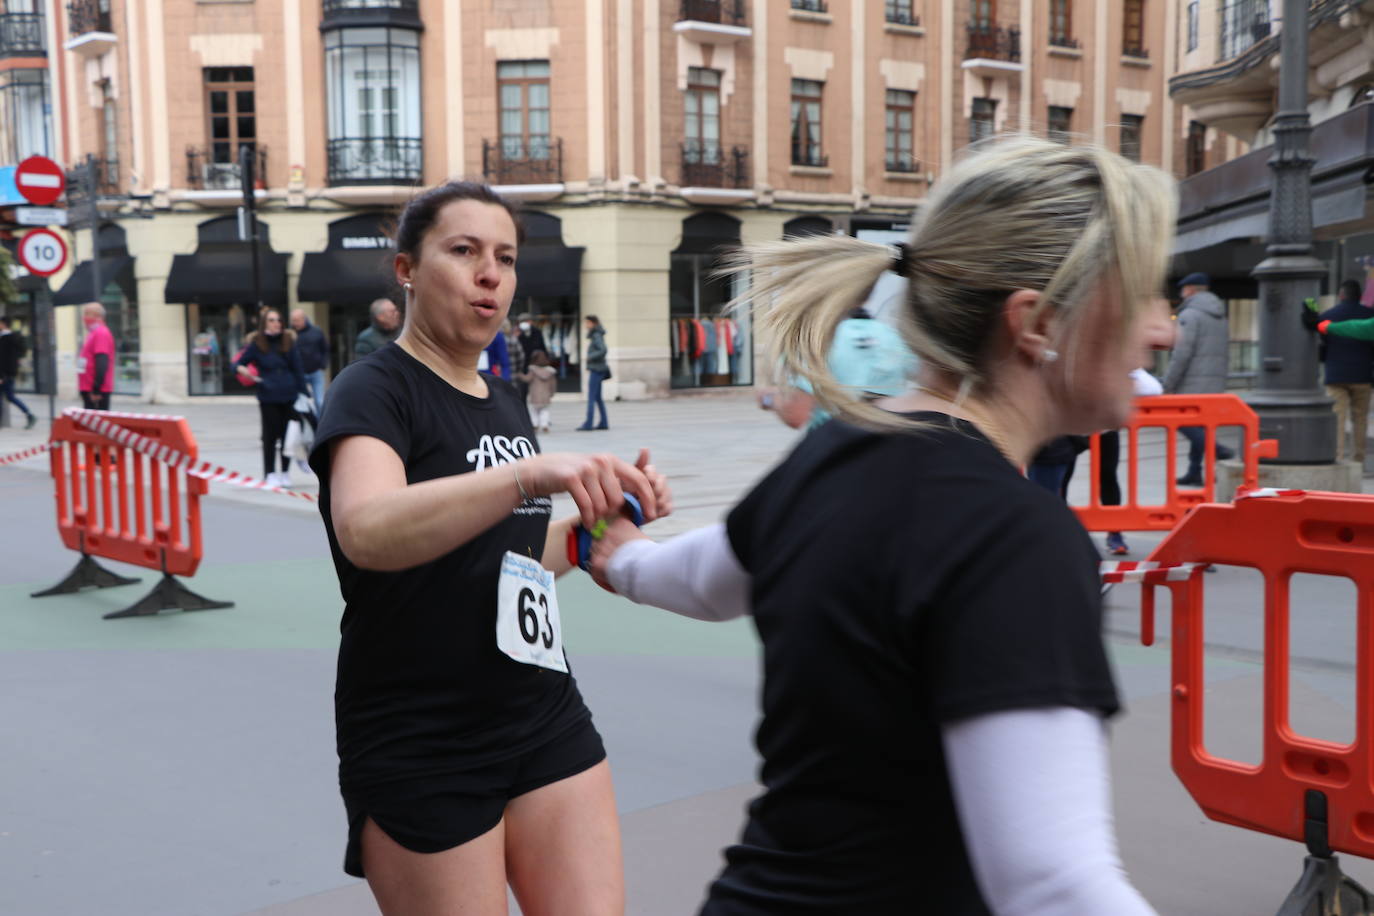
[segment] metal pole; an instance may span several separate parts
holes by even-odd
[[[97,159],[88,153],[86,174],[88,213],[92,234],[92,301],[102,303],[104,284],[101,269],[99,238],[99,215],[97,203],[98,185]]]
[[[1308,0],[1284,0],[1280,42],[1280,93],[1274,132],[1274,152],[1268,164],[1273,171],[1266,258],[1253,272],[1260,286],[1260,372],[1256,388],[1246,399],[1260,417],[1260,437],[1279,440],[1279,456],[1271,461],[1282,464],[1331,464],[1335,458],[1335,419],[1331,402],[1318,383],[1318,344],[1315,335],[1301,329],[1298,318],[1304,298],[1317,296],[1327,268],[1312,255],[1311,170],[1314,162],[1309,145],[1311,126],[1308,110]]]
[[[247,144],[242,144],[239,151],[242,190],[248,222],[248,237],[251,247],[253,297],[256,308],[259,313],[264,306],[261,290],[261,273],[257,223],[255,211],[255,149]]]

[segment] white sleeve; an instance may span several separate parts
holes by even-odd
[[[662,543],[637,539],[621,546],[612,557],[607,570],[607,578],[618,593],[638,603],[652,605],[699,620],[722,621],[749,614],[751,598],[751,579],[732,551],[723,523],[692,531]]]
[[[1143,368],[1137,368],[1131,372],[1131,377],[1134,383],[1134,392],[1136,396],[1155,396],[1163,393],[1163,386],[1157,378]]]
[[[1106,727],[1098,714],[1069,706],[1010,711],[979,716],[944,726],[942,734],[952,789],[975,876],[991,910],[1000,916],[1150,916],[1155,912],[1130,883],[1119,860],[1111,812]]]

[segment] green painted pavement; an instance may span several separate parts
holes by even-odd
[[[142,576],[139,584],[36,599],[29,595],[54,583],[45,582],[0,586],[0,650],[138,649],[143,650],[207,649],[336,649],[342,605],[332,563],[326,559],[204,566],[184,584],[206,597],[237,602],[231,609],[186,613],[168,612],[152,617],[104,621],[102,615],[128,606],[143,596],[156,581],[156,574],[120,566],[118,572]],[[568,649],[573,658],[582,653],[660,655],[695,657],[747,657],[757,653],[757,639],[748,620],[711,624],[636,605],[602,590],[580,572],[560,578],[558,592]]]

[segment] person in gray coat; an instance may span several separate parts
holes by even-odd
[[[602,383],[611,375],[607,361],[607,347],[604,340],[605,331],[596,315],[588,315],[585,319],[585,327],[589,340],[586,355],[586,366],[588,373],[587,415],[584,423],[575,429],[582,431],[609,429],[605,405],[602,396]],[[599,408],[600,424],[593,427],[594,412]]]
[[[1177,315],[1177,341],[1163,381],[1164,392],[1168,394],[1196,394],[1224,392],[1226,388],[1229,334],[1225,305],[1210,289],[1210,279],[1205,273],[1192,273],[1182,278],[1180,289],[1183,299]],[[1184,427],[1179,430],[1190,442],[1187,472],[1175,482],[1180,486],[1203,487],[1202,463],[1205,446],[1205,429],[1201,427]],[[1226,460],[1234,456],[1232,449],[1217,444],[1216,458]]]

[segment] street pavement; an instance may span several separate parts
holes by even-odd
[[[144,579],[138,585],[38,600],[28,596],[64,576],[76,556],[61,547],[52,519],[52,486],[43,457],[0,468],[0,724],[0,913],[27,916],[326,916],[377,913],[365,886],[341,872],[345,824],[336,789],[331,700],[340,602],[322,528],[311,503],[215,484],[205,502],[205,562],[187,585],[209,597],[235,601],[231,609],[106,622],[100,615],[137,600],[156,578],[149,571],[115,567]],[[752,744],[759,684],[758,643],[747,621],[708,625],[630,604],[574,573],[559,582],[570,656],[610,752],[624,832],[629,913],[653,916],[694,912],[757,787]],[[1299,876],[1304,853],[1300,845],[1207,821],[1169,770],[1168,603],[1161,595],[1159,641],[1147,649],[1138,640],[1138,588],[1118,585],[1107,597],[1107,638],[1128,710],[1113,723],[1114,792],[1123,858],[1133,880],[1162,913],[1202,916],[1274,912]],[[662,537],[717,520],[797,439],[745,394],[714,394],[611,405],[611,431],[576,433],[582,404],[554,400],[554,432],[542,439],[544,450],[608,450],[630,459],[646,445],[675,488],[677,512],[649,530]],[[1240,760],[1257,759],[1262,645],[1255,575],[1224,567],[1207,576],[1207,747]],[[1350,581],[1309,577],[1300,584],[1292,663],[1294,728],[1306,735],[1349,741],[1354,728],[1355,599]],[[188,418],[206,461],[260,474],[256,407],[251,403],[194,402],[171,410]],[[1163,442],[1146,438],[1139,456],[1143,493],[1163,491]],[[0,429],[0,457],[44,440],[46,423],[31,431]],[[1374,864],[1342,856],[1347,871],[1374,888]],[[1136,560],[1144,557],[1160,535],[1127,534]],[[1082,502],[1088,473],[1082,462],[1069,493]],[[296,472],[296,487],[313,493],[313,480]],[[115,409],[153,412],[151,407],[116,401]],[[920,888],[912,887],[912,910],[920,912]]]

